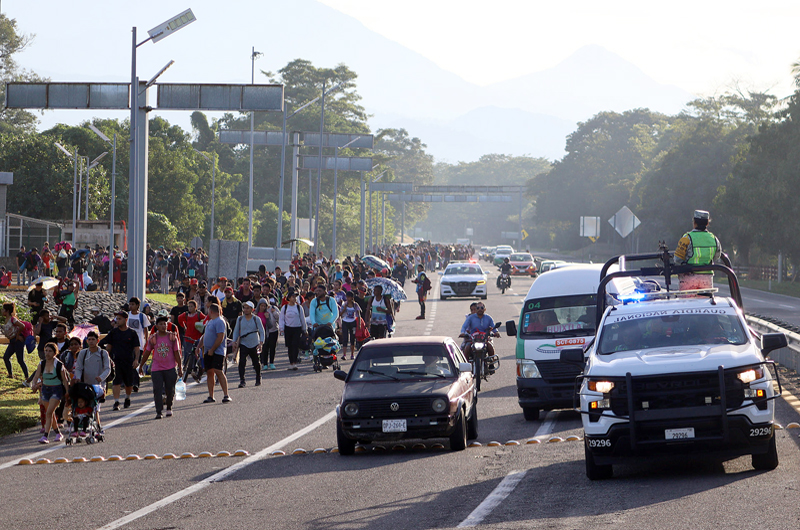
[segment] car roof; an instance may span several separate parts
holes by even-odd
[[[373,340],[363,345],[362,348],[366,350],[388,346],[394,347],[403,346],[426,345],[430,345],[452,343],[453,339],[448,336],[410,336],[408,337],[394,337],[390,340]]]

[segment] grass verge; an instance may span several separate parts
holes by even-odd
[[[177,304],[175,297],[175,293],[167,294],[154,293],[150,293],[146,295],[147,300],[148,299],[173,306]]]
[[[14,356],[12,360],[13,378],[9,378],[3,368],[3,374],[0,378],[0,437],[15,433],[36,425],[39,421],[38,393],[32,393],[30,388],[22,387],[23,378],[22,371]],[[38,368],[39,359],[36,349],[31,353],[26,352],[25,360],[31,375]]]

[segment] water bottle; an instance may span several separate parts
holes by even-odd
[[[179,379],[175,387],[175,400],[181,401],[186,399],[186,386],[185,382],[181,379]]]

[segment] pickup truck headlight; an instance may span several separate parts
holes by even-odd
[[[517,359],[517,376],[524,378],[542,378],[541,374],[535,362],[531,360]]]
[[[748,384],[752,382],[764,378],[764,367],[755,367],[739,373],[738,372],[737,377],[742,383]]]
[[[590,380],[588,383],[588,388],[589,390],[606,394],[610,393],[613,389],[615,385],[614,382],[608,381],[600,381]]]

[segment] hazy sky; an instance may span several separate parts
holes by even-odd
[[[800,1],[678,0],[659,2],[636,0],[493,0],[320,0],[325,4],[356,18],[371,29],[424,55],[441,66],[476,84],[508,79],[553,66],[586,44],[601,45],[635,64],[659,82],[676,85],[692,93],[708,94],[723,90],[735,79],[761,90],[773,87],[784,96],[790,88],[790,64],[800,56],[800,41],[795,33],[800,16]]]
[[[689,92],[704,95],[722,92],[737,79],[744,88],[771,89],[782,97],[791,92],[790,64],[800,57],[800,42],[795,33],[800,21],[799,1],[675,0],[670,2],[571,0],[493,0],[320,0],[323,4],[354,17],[371,29],[429,58],[442,67],[477,85],[513,78],[553,66],[584,45],[597,44],[627,59],[659,82],[673,84]],[[37,34],[34,44],[19,57],[21,65],[56,80],[128,81],[130,77],[130,30],[135,24],[141,33],[191,6],[199,21],[156,45],[148,44],[139,49],[140,77],[148,78],[171,58],[177,62],[161,79],[166,82],[250,82],[250,45],[267,52],[256,67],[274,71],[296,57],[288,43],[269,43],[269,31],[272,24],[297,26],[297,39],[314,41],[315,34],[302,31],[303,12],[286,14],[295,4],[290,0],[182,0],[137,0],[131,3],[114,0],[1,0],[2,12],[17,20],[20,31]],[[42,121],[45,127],[59,121],[73,123],[90,116],[80,113],[48,113]],[[188,112],[172,120],[187,128]],[[363,75],[380,75],[373,72],[358,72]],[[124,117],[120,112],[109,116]]]

